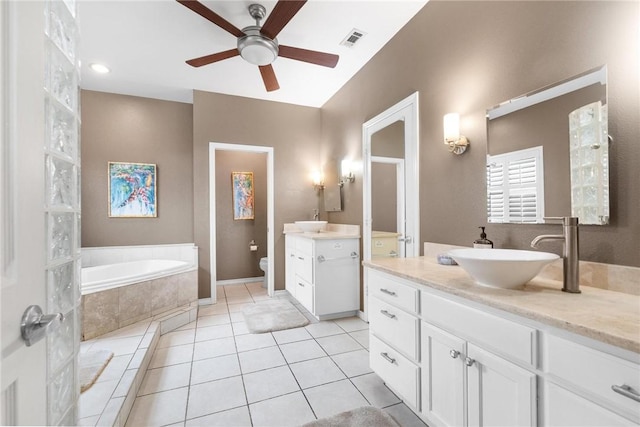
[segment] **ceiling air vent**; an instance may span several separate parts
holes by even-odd
[[[360,30],[354,28],[343,40],[340,44],[349,47],[353,47],[366,33]]]

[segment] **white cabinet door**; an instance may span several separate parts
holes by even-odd
[[[612,427],[636,425],[635,423],[620,416],[574,393],[547,381],[544,390],[544,426],[577,426],[590,427],[607,426]]]
[[[467,372],[468,426],[536,426],[536,375],[486,351],[468,342],[466,364],[468,365]]]
[[[422,382],[422,411],[425,416],[436,425],[447,426],[464,426],[464,375],[465,367],[464,362],[465,344],[463,340],[425,322],[422,322],[421,335],[422,372],[421,376]]]
[[[285,288],[295,299],[296,295],[295,270],[296,260],[296,256],[294,244],[290,244],[290,239],[292,239],[288,236],[286,237],[287,243],[286,248],[285,271]]]

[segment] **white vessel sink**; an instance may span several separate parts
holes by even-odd
[[[449,251],[449,255],[479,284],[489,286],[503,288],[514,288],[521,287],[535,277],[545,265],[559,258],[556,254],[534,251],[501,249],[454,249]]]
[[[306,232],[317,233],[325,229],[326,225],[327,225],[327,221],[295,221],[295,225],[303,231]]]

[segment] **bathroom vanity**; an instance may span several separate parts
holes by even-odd
[[[432,256],[400,259],[376,259],[365,262],[365,282],[369,300],[370,342],[370,361],[372,369],[420,416],[431,426],[466,425],[554,426],[561,425],[619,426],[640,424],[640,296],[583,286],[579,295],[560,292],[561,282],[537,277],[522,289],[511,290],[478,286],[459,266],[440,266]]]
[[[285,289],[305,307],[313,315],[320,320],[352,316],[356,314],[360,306],[360,261],[359,226],[328,224],[326,230],[316,233],[302,233],[292,224],[285,224],[286,258]]]

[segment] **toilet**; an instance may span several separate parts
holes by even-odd
[[[263,288],[267,288],[268,272],[268,258],[266,257],[262,257],[259,262],[259,268],[263,271],[265,272],[264,277],[263,285],[262,286]]]

